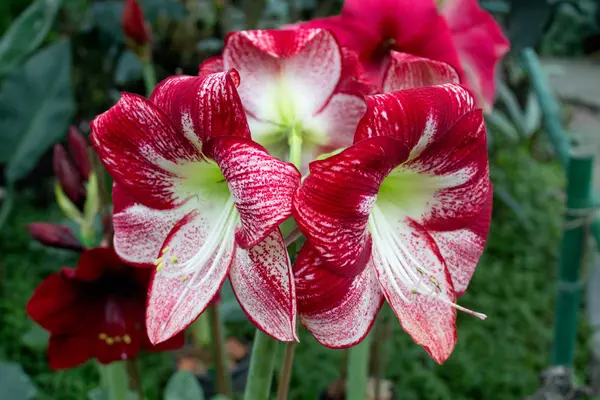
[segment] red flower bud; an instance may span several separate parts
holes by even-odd
[[[84,180],[88,180],[91,169],[91,165],[89,157],[88,144],[85,138],[79,130],[75,126],[71,126],[68,133],[68,145],[70,153]]]
[[[62,145],[58,144],[54,146],[53,163],[54,173],[58,180],[60,185],[67,196],[76,205],[80,204],[85,197],[85,190],[80,172],[79,171],[69,157],[66,151]]]
[[[32,238],[44,245],[51,247],[74,250],[83,252],[84,248],[79,242],[69,227],[64,225],[45,223],[30,223],[27,228]]]
[[[136,0],[125,0],[125,3],[122,21],[122,27],[126,37],[132,40],[139,45],[144,45],[152,41],[151,31],[147,23],[142,9]]]

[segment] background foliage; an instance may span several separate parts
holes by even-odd
[[[520,399],[534,392],[539,385],[538,373],[548,365],[552,331],[556,260],[564,198],[562,170],[553,156],[541,128],[539,107],[517,62],[518,51],[532,45],[543,55],[576,57],[600,51],[600,14],[595,0],[549,1],[482,1],[483,5],[493,12],[507,29],[513,48],[505,63],[496,112],[488,117],[491,171],[496,193],[492,227],[487,248],[463,305],[489,314],[488,320],[482,322],[464,314],[459,317],[459,341],[455,353],[444,366],[438,366],[396,325],[387,352],[386,377],[394,382],[402,399]],[[142,64],[126,47],[120,25],[122,1],[56,0],[3,0],[0,4],[0,196],[0,359],[14,364],[0,363],[0,388],[9,386],[19,394],[9,398],[68,399],[97,398],[97,372],[91,363],[67,372],[51,372],[46,364],[44,331],[35,326],[25,315],[25,305],[33,290],[46,275],[76,261],[71,253],[44,248],[31,241],[25,229],[27,223],[40,220],[61,221],[61,216],[53,201],[49,149],[65,137],[68,125],[74,122],[87,132],[89,120],[115,103],[121,90],[143,93]],[[142,4],[154,31],[154,57],[160,78],[179,72],[195,74],[200,61],[218,53],[226,32],[247,27],[276,27],[287,22],[336,13],[340,2],[312,0],[214,1],[142,0]],[[342,353],[319,346],[303,329],[297,351],[290,398],[312,400],[339,375]],[[173,354],[147,354],[142,357],[146,396],[158,400],[176,366]],[[223,309],[227,317],[229,334],[248,339],[254,329],[225,296]],[[589,334],[582,317],[576,369],[582,382],[586,379]],[[178,376],[172,387],[190,377]]]

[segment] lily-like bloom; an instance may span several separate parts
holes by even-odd
[[[115,244],[116,252],[126,261],[137,264],[154,263],[155,269],[148,302],[147,327],[152,343],[164,341],[184,329],[205,309],[228,276],[241,306],[257,327],[281,341],[296,340],[295,321],[296,310],[294,282],[289,259],[278,225],[291,215],[292,196],[299,184],[300,174],[294,166],[271,157],[263,147],[251,140],[247,121],[236,89],[240,76],[234,70],[200,77],[176,76],[162,81],[148,99],[124,92],[118,103],[92,122],[92,142],[102,161],[117,183],[113,189]]]
[[[151,345],[144,327],[144,319],[147,287],[151,274],[149,269],[137,268],[124,264],[111,248],[95,248],[82,253],[76,268],[62,268],[61,272],[49,275],[36,289],[27,305],[27,314],[51,334],[48,347],[49,364],[52,369],[65,369],[74,367],[94,358],[104,364],[138,356],[139,350],[154,351],[165,351],[181,347],[184,342],[183,334],[177,335],[170,340],[157,346]]]
[[[447,63],[456,70],[462,83],[466,84],[474,93],[479,106],[488,111],[493,106],[495,83],[495,69],[498,62],[509,49],[509,43],[493,17],[479,7],[477,0],[443,0],[439,1],[429,0],[412,1],[408,0],[345,0],[341,16],[313,20],[299,26],[311,28],[326,28],[332,30],[343,45],[357,51],[372,76],[378,77],[380,72],[389,62],[390,51],[394,50]]]
[[[373,88],[366,83],[366,77],[355,53],[341,48],[331,33],[321,29],[300,30],[266,30],[234,32],[227,36],[222,56],[210,59],[200,66],[200,75],[236,68],[242,79],[238,90],[248,119],[253,138],[268,149],[273,155],[283,158],[289,155],[289,140],[301,140],[304,166],[321,154],[350,145],[357,125],[366,108],[362,95],[373,93]]]
[[[455,322],[457,309],[485,317],[456,305],[456,298],[466,290],[484,246],[490,222],[492,194],[487,157],[485,129],[481,109],[475,109],[472,96],[459,85],[448,84],[367,97],[368,110],[358,126],[354,145],[336,155],[310,164],[310,173],[303,181],[294,199],[294,215],[307,240],[295,264],[298,309],[303,323],[322,344],[335,348],[351,346],[362,340],[368,332],[385,298],[394,310],[404,330],[438,362],[442,362],[451,354],[457,338]]]

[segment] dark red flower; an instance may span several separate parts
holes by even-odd
[[[84,248],[75,236],[71,229],[67,226],[63,225],[39,222],[29,224],[27,228],[32,238],[44,245],[51,247],[82,251]]]
[[[130,39],[139,45],[144,45],[152,41],[151,31],[145,19],[144,13],[139,3],[135,0],[126,0],[125,3],[122,20],[122,27],[126,37]]]
[[[75,367],[93,357],[104,364],[137,356],[141,349],[149,351],[163,351],[177,348],[183,345],[184,337],[180,334],[158,346],[153,346],[149,341],[144,323],[145,314],[146,292],[152,269],[138,268],[125,265],[111,248],[96,248],[83,252],[76,268],[63,268],[60,273],[51,274],[36,289],[27,306],[28,315],[51,334],[48,349],[49,364],[52,369],[63,369]]]
[[[92,169],[89,157],[89,147],[85,138],[79,130],[74,126],[70,126],[67,138],[69,150],[73,160],[84,180],[88,180]]]

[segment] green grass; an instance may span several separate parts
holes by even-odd
[[[532,394],[539,386],[538,374],[549,364],[554,306],[556,260],[563,206],[562,193],[563,181],[561,169],[555,163],[536,161],[523,148],[512,148],[498,152],[493,158],[492,175],[496,186],[510,193],[520,208],[518,214],[501,202],[496,201],[490,238],[483,258],[467,293],[460,301],[463,306],[488,314],[488,320],[482,321],[465,314],[458,316],[459,339],[455,352],[444,366],[438,366],[395,324],[393,337],[388,345],[386,377],[394,382],[402,399],[453,399],[517,399]],[[2,292],[0,299],[0,359],[14,360],[21,363],[39,388],[40,399],[84,399],[88,390],[98,385],[95,367],[90,364],[69,371],[56,373],[47,369],[44,350],[34,351],[23,345],[19,338],[33,326],[25,314],[24,306],[35,286],[49,273],[64,264],[72,265],[74,260],[65,253],[46,250],[32,243],[23,229],[29,221],[55,219],[60,217],[56,210],[38,210],[24,197],[8,225],[0,234],[0,250],[3,271]],[[325,349],[301,329],[301,342],[297,347],[290,399],[313,400],[326,385],[337,377],[342,358],[342,351]],[[168,355],[154,355],[143,358],[143,369],[148,399],[159,399],[160,389],[172,370],[172,357]],[[587,330],[581,317],[580,341],[577,350],[577,372],[584,372],[587,355]],[[236,334],[246,331],[248,327],[230,326],[229,332]]]

